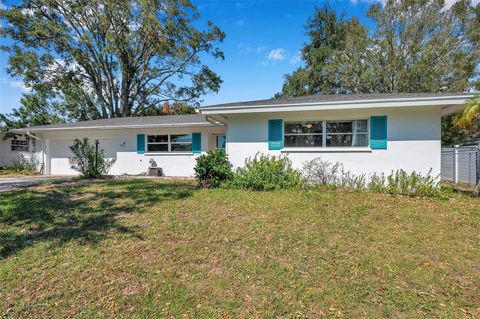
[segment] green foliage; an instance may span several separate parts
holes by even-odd
[[[80,172],[82,178],[100,178],[106,175],[115,161],[114,159],[106,159],[104,155],[104,151],[100,148],[97,153],[96,150],[95,145],[90,143],[89,138],[85,138],[81,139],[75,139],[73,144],[70,148],[74,156],[69,159],[72,168]]]
[[[478,94],[466,104],[464,110],[455,118],[454,122],[457,128],[458,129],[462,129],[474,134],[478,137],[480,137],[480,94]]]
[[[224,150],[220,149],[215,149],[217,150],[212,150],[203,155],[199,156],[196,160],[196,166],[194,167],[195,173],[195,177],[198,183],[203,186],[211,188],[218,187],[224,182],[228,181],[232,178],[233,174],[230,163],[228,159],[228,156]]]
[[[302,186],[303,182],[301,177],[301,173],[293,169],[291,162],[287,157],[278,156],[278,157],[268,155],[258,154],[253,158],[248,158],[245,163],[245,166],[237,169],[231,182],[227,183],[227,187],[239,189],[248,189],[260,191],[266,191],[293,188]]]
[[[397,170],[387,177],[386,191],[391,194],[396,194],[412,196],[421,196],[434,197],[438,195],[439,187],[439,178],[431,176],[431,170],[425,177],[415,172],[409,174],[403,170]]]
[[[201,95],[218,91],[223,80],[202,62],[202,58],[224,59],[223,53],[217,46],[226,35],[209,21],[204,27],[198,24],[199,14],[197,9],[189,0],[154,1],[83,0],[59,1],[31,0],[0,7],[0,36],[13,40],[2,47],[9,55],[7,72],[12,76],[21,78],[27,87],[35,90],[54,93],[56,98],[66,106],[69,118],[78,120],[145,115],[152,109],[159,109],[164,101],[198,104]]]
[[[444,197],[444,191],[439,185],[439,177],[433,177],[430,172],[425,176],[415,172],[409,174],[403,170],[398,170],[385,177],[385,175],[372,174],[368,179],[366,175],[355,175],[350,172],[345,170],[342,164],[338,162],[334,163],[324,161],[320,158],[316,158],[305,163],[302,172],[305,180],[307,184],[314,187],[321,186],[326,186],[332,188],[345,188],[359,190],[369,190],[379,193],[388,193],[394,195],[399,195],[429,197]]]
[[[441,126],[441,138],[442,146],[446,146],[461,145],[470,141],[474,140],[477,134],[471,133],[468,129],[462,128],[456,124],[456,120],[458,115],[453,114],[442,117]]]
[[[36,168],[34,164],[30,161],[29,161],[22,157],[19,157],[21,158],[8,162],[10,163],[1,169],[9,173],[20,174],[32,174],[36,172]],[[1,170],[0,172],[0,176],[2,174]]]
[[[429,1],[415,0],[390,0],[373,4],[367,12],[367,17],[373,21],[371,27],[364,25],[355,17],[347,19],[337,13],[327,5],[316,9],[306,26],[306,32],[309,37],[309,41],[302,50],[302,56],[305,66],[286,76],[282,92],[275,97],[299,96],[313,94],[387,93],[392,92],[459,92],[466,91],[480,85],[479,75],[480,53],[480,6],[472,7],[469,1],[458,1],[449,9],[444,8],[444,1],[438,0]]]
[[[11,137],[13,134],[8,133],[10,129],[52,124],[55,124],[64,121],[63,112],[63,108],[61,104],[55,101],[52,101],[50,96],[42,92],[35,92],[24,94],[20,100],[21,106],[17,109],[13,109],[12,113],[8,114],[0,114],[0,130],[7,133],[4,137]]]
[[[175,115],[180,115],[193,114],[197,114],[196,109],[188,105],[182,104],[178,105],[174,105],[173,111]]]

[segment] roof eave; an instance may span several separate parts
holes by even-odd
[[[281,112],[296,111],[334,110],[349,109],[378,108],[403,107],[420,106],[435,106],[460,105],[465,103],[475,95],[472,94],[436,97],[416,98],[399,98],[385,99],[363,100],[341,101],[318,102],[298,103],[273,104],[257,105],[220,106],[205,107],[200,110],[203,115],[224,114],[247,113]]]
[[[129,125],[120,125],[98,126],[69,127],[48,127],[42,128],[40,127],[36,128],[34,127],[30,128],[12,129],[11,132],[14,133],[26,133],[30,132],[35,133],[54,131],[79,130],[111,130],[130,129],[153,128],[157,128],[184,127],[204,127],[219,126],[215,124],[208,122],[201,122],[197,123],[180,123],[158,124]]]

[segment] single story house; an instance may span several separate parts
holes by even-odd
[[[440,174],[441,143],[441,116],[460,110],[473,95],[462,93],[423,94],[373,94],[351,95],[323,95],[233,103],[200,107],[199,114],[108,119],[33,127],[13,131],[27,136],[36,141],[32,153],[44,174],[66,175],[77,174],[69,166],[70,148],[74,138],[87,137],[98,140],[107,157],[117,159],[110,172],[115,175],[126,174],[138,174],[146,172],[152,157],[168,176],[190,176],[194,175],[195,158],[209,150],[216,148],[225,148],[234,167],[242,166],[247,158],[259,153],[289,156],[295,168],[301,168],[305,161],[318,157],[331,162],[341,162],[346,170],[354,174],[389,173],[393,170],[402,169],[426,174],[431,170],[434,175]]]
[[[13,164],[13,162],[25,160],[30,162],[34,161],[35,140],[28,139],[24,136],[19,136],[15,138],[6,137],[3,133],[0,133],[0,167],[4,167]]]

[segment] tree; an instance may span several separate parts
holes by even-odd
[[[371,90],[373,78],[368,63],[367,57],[368,53],[367,48],[368,41],[367,29],[355,18],[347,20],[342,16],[338,16],[330,6],[326,5],[324,7],[315,9],[314,16],[307,21],[306,32],[311,41],[303,46],[302,57],[305,62],[305,67],[299,68],[290,75],[286,75],[282,91],[277,97],[286,96],[299,96],[313,94],[358,93]]]
[[[453,114],[442,117],[441,128],[441,138],[442,146],[447,146],[460,145],[471,141],[476,137],[471,132],[464,128],[459,127],[456,123],[456,119],[457,115]]]
[[[465,129],[475,134],[476,134],[477,138],[480,137],[480,93],[472,99],[467,103],[462,113],[458,114],[455,122],[458,127],[462,129]],[[475,190],[475,194],[478,195],[480,194],[480,182],[479,180]]]
[[[375,73],[381,80],[380,92],[461,92],[473,87],[476,73],[475,69],[479,64],[479,48],[470,37],[470,21],[475,18],[468,13],[474,9],[469,6],[469,1],[462,1],[456,4],[453,10],[445,10],[445,0],[388,0],[385,5],[377,4],[372,5],[366,15],[376,23],[375,33],[372,39],[373,47],[376,48],[374,60],[378,67]]]
[[[445,9],[443,0],[386,0],[372,5],[366,14],[374,23],[372,28],[368,28],[355,18],[347,20],[339,16],[329,7],[317,8],[305,27],[310,41],[303,47],[302,56],[305,66],[286,76],[282,91],[278,96],[298,96],[312,94],[426,92],[460,92],[480,86],[479,74],[480,60],[480,4],[475,9],[468,0],[458,0],[451,9]]]
[[[10,53],[8,70],[9,74],[23,79],[28,88],[55,93],[57,99],[64,101],[68,117],[76,119],[93,119],[144,115],[150,110],[160,108],[164,101],[198,103],[201,96],[210,92],[218,92],[222,79],[203,63],[199,57],[210,56],[216,59],[223,59],[223,54],[216,46],[226,35],[209,21],[204,31],[192,26],[199,18],[198,12],[189,0],[73,0],[69,1],[51,0],[24,0],[19,4],[0,10],[0,19],[4,22],[0,34],[11,39],[13,44],[2,48]]]
[[[33,126],[53,124],[65,121],[63,112],[64,106],[57,101],[53,101],[47,94],[39,92],[25,93],[20,100],[21,105],[18,109],[14,109],[10,114],[0,114],[0,123],[1,124],[0,130],[6,133],[4,138],[15,136],[8,131],[14,128],[20,128]]]

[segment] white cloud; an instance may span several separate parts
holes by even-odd
[[[0,85],[2,85],[2,84],[10,86],[12,88],[21,90],[23,92],[28,92],[30,91],[25,85],[23,81],[13,80],[4,78],[0,78]]]
[[[301,62],[302,61],[301,52],[299,51],[296,55],[292,56],[289,61],[290,64],[294,65]]]
[[[360,2],[370,4],[374,3],[379,2],[385,3],[387,1],[385,0],[350,0],[350,3],[355,6]]]
[[[281,48],[276,48],[278,49],[271,50],[268,55],[267,58],[268,60],[273,61],[278,61],[285,60],[286,58],[285,54],[285,50]]]
[[[259,54],[264,52],[267,50],[267,46],[253,46],[243,43],[239,43],[237,46],[237,52],[239,55],[250,54]]]

